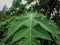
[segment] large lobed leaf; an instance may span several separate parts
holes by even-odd
[[[19,40],[21,40],[22,41],[21,45],[40,45],[40,44],[37,40],[37,38],[39,38],[52,41],[52,40],[49,34],[47,33],[49,32],[55,36],[58,36],[56,35],[60,33],[59,30],[59,29],[53,21],[50,21],[47,19],[46,18],[43,14],[39,13],[28,13],[26,14],[14,17],[15,18],[11,21],[10,22],[8,26],[9,26],[6,37],[4,38],[4,42],[6,42],[13,34],[13,37],[11,41],[12,41],[11,44],[12,45],[14,45],[12,44]],[[21,39],[24,38],[24,41]]]

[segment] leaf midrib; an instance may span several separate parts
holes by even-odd
[[[30,45],[31,45],[31,36],[32,24],[32,13],[30,16]]]

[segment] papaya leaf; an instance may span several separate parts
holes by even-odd
[[[12,45],[17,41],[19,40],[22,41],[21,45],[40,45],[40,42],[37,41],[37,38],[39,38],[52,41],[52,40],[49,34],[48,33],[48,32],[55,35],[56,37],[58,33],[59,34],[60,33],[59,30],[58,26],[52,21],[47,19],[46,16],[42,15],[44,14],[38,13],[28,13],[26,14],[14,17],[13,21],[10,21],[9,25],[8,23],[9,28],[8,29],[7,34],[4,39],[4,43],[5,42],[12,36],[13,36],[11,41],[11,45]],[[21,39],[24,38],[24,41]]]

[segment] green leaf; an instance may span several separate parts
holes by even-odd
[[[57,34],[59,34],[60,32],[58,31],[58,28],[56,25],[53,21],[50,21],[46,19],[46,17],[42,14],[41,13],[27,13],[28,14],[20,15],[20,16],[16,16],[13,21],[10,21],[10,22],[8,26],[9,26],[6,37],[4,38],[4,42],[6,42],[11,36],[14,36],[12,37],[12,40],[11,40],[12,42],[11,42],[11,45],[13,45],[17,41],[19,40],[22,41],[21,45],[40,45],[40,43],[37,41],[37,38],[45,39],[45,40],[49,40],[52,41],[52,39],[51,39],[50,35],[47,33],[50,32],[51,34],[54,34],[55,36],[57,36]],[[23,37],[25,41],[22,40]],[[55,34],[56,34],[56,35]]]
[[[2,21],[1,23],[0,21],[0,26],[1,28],[4,24],[5,26],[7,22],[6,21]]]

